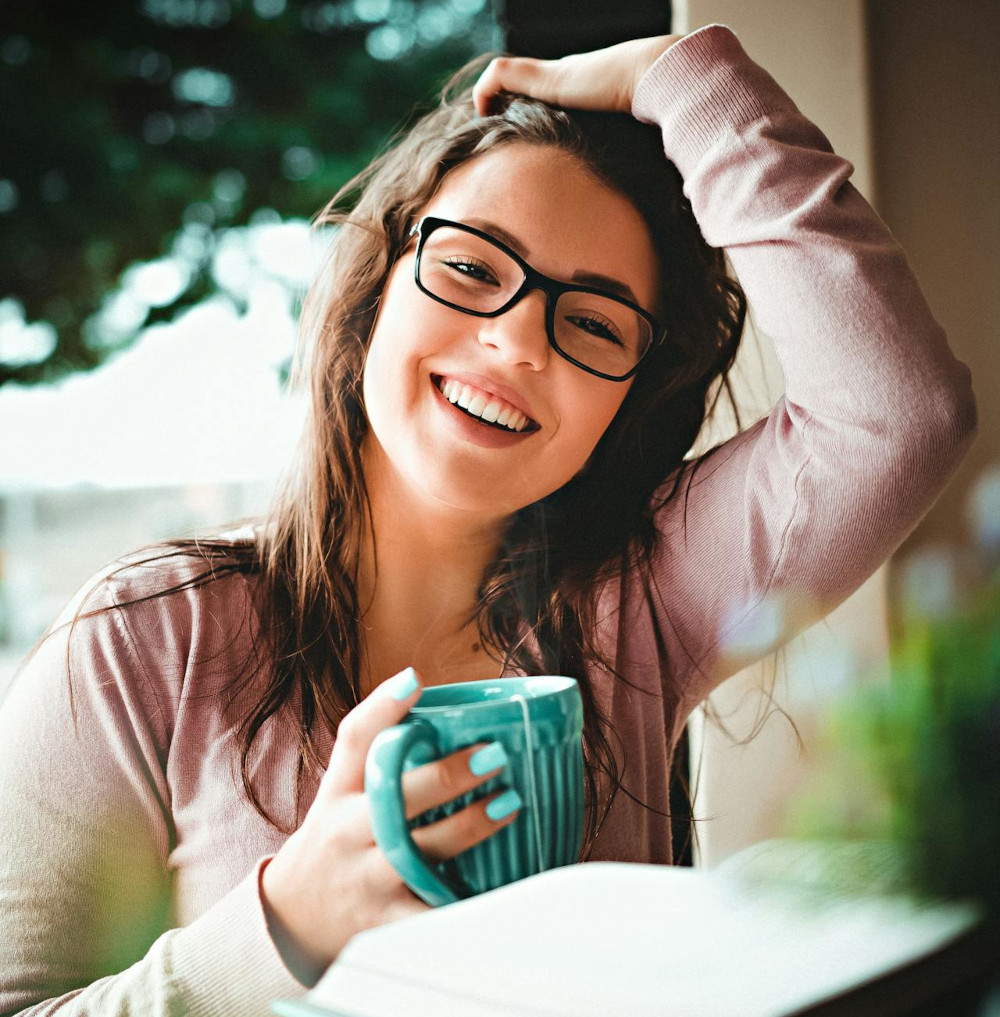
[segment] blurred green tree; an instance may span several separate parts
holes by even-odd
[[[34,350],[0,352],[0,382],[38,383],[95,366],[131,342],[144,326],[172,318],[217,291],[210,267],[216,243],[227,227],[244,225],[263,208],[283,217],[310,217],[370,156],[413,108],[426,103],[450,72],[494,42],[492,18],[484,0],[96,0],[89,2],[7,0],[0,13],[0,323],[23,316],[35,329]],[[139,302],[107,312],[127,267],[172,254],[175,279],[149,305]]]

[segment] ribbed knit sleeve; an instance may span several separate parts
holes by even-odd
[[[725,249],[748,298],[755,326],[772,340],[784,373],[786,393],[767,417],[705,457],[686,478],[679,497],[661,512],[653,598],[660,628],[672,639],[672,676],[696,701],[745,660],[739,645],[756,615],[764,618],[753,638],[761,653],[829,610],[861,584],[893,551],[926,511],[963,456],[975,430],[975,407],[968,370],[953,357],[898,244],[849,181],[852,170],[767,73],[749,59],[729,29],[712,25],[683,39],[659,58],[639,83],[632,110],[639,119],[659,125],[667,156],[678,166],[695,216],[708,243]]]
[[[190,593],[148,602],[136,612],[137,632],[126,621],[126,611],[112,610],[56,630],[21,669],[0,709],[0,1014],[143,1015],[266,1015],[273,998],[302,995],[303,988],[285,968],[269,936],[259,894],[259,865],[249,864],[237,885],[214,887],[218,900],[183,927],[176,928],[175,874],[169,861],[177,843],[171,773],[186,748],[174,742],[184,683],[198,680],[189,665],[195,595]],[[204,782],[234,782],[230,768],[214,770],[210,758],[180,760]],[[86,608],[109,602],[99,594]]]

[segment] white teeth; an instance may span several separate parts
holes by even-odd
[[[459,406],[471,414],[489,423],[495,423],[513,431],[522,432],[529,422],[526,415],[508,406],[502,406],[499,401],[493,400],[477,391],[454,380],[445,380],[439,386],[442,395],[450,402]]]

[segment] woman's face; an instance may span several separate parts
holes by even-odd
[[[389,275],[373,331],[363,379],[363,394],[371,427],[364,452],[367,470],[389,471],[393,487],[424,502],[476,514],[484,522],[499,520],[557,490],[582,469],[623,401],[632,381],[614,382],[589,374],[560,356],[549,345],[545,323],[545,294],[535,289],[498,318],[476,317],[437,303],[418,288],[414,279],[415,243],[404,252]],[[474,226],[516,248],[533,268],[557,280],[609,288],[600,276],[628,287],[641,307],[653,308],[656,294],[656,258],[647,228],[632,203],[597,179],[578,159],[556,149],[515,142],[478,157],[451,171],[422,213]],[[505,432],[475,419],[445,396],[467,388],[462,403],[476,397],[494,405],[500,422],[519,423],[518,411],[530,419],[520,433]]]

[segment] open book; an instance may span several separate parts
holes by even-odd
[[[870,850],[861,865],[847,846],[837,854],[827,846],[775,841],[750,848],[711,871],[605,862],[567,866],[356,936],[304,1001],[278,1001],[272,1008],[285,1017],[323,1015],[341,1017],[643,1017],[773,1017],[800,1012],[932,955],[978,926],[978,909],[965,903],[919,903],[901,894],[872,893],[886,880],[872,867]],[[888,1005],[872,1012],[899,1013]]]

